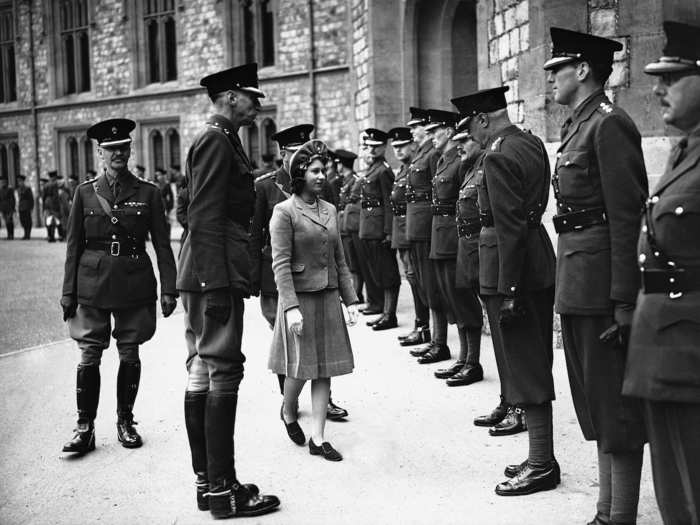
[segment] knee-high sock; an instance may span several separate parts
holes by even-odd
[[[528,461],[531,466],[542,466],[553,460],[552,441],[552,406],[550,401],[539,405],[528,405],[524,407],[527,415],[527,420],[529,443],[529,450]]]
[[[433,342],[440,344],[446,344],[447,340],[447,319],[444,313],[440,311],[431,309],[430,311],[432,319],[433,329],[432,336],[433,334]]]
[[[466,337],[468,345],[467,364],[472,365],[476,365],[480,363],[481,328],[466,328]]]
[[[636,523],[640,486],[640,481],[643,458],[643,449],[632,451],[618,452],[609,454],[611,460],[612,498],[610,512],[610,522],[624,524],[631,524]]]
[[[384,289],[384,304],[383,313],[386,315],[393,316],[396,314],[398,298],[398,288],[390,288],[388,289]]]
[[[416,328],[421,327],[427,327],[429,324],[429,311],[427,306],[420,297],[420,293],[416,283],[412,282],[410,285],[413,299],[415,315],[415,322]]]

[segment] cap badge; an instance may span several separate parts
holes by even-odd
[[[116,126],[113,126],[111,129],[112,134],[115,135],[118,133],[118,130]]]

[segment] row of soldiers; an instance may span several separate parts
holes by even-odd
[[[342,177],[329,179],[329,190],[341,187],[335,197],[345,249],[359,297],[364,283],[367,304],[363,314],[382,314],[366,324],[379,331],[397,326],[396,303],[400,281],[396,251],[412,290],[416,329],[399,339],[401,345],[428,344],[411,352],[423,364],[450,359],[446,325],[456,323],[460,346],[457,362],[434,373],[452,386],[473,384],[484,377],[479,361],[483,306],[490,325],[501,389],[501,402],[490,414],[475,418],[474,425],[491,427],[492,436],[529,431],[528,459],[505,467],[506,480],[495,487],[498,495],[523,495],[558,487],[562,477],[554,454],[552,420],[553,309],[560,315],[569,380],[576,412],[585,439],[597,441],[600,490],[593,525],[636,522],[644,443],[650,441],[657,498],[665,523],[698,523],[700,486],[693,468],[700,456],[691,433],[700,428],[698,352],[694,338],[697,319],[696,239],[692,221],[697,184],[692,173],[700,155],[697,145],[700,106],[690,108],[700,76],[700,28],[666,22],[667,45],[662,58],[644,69],[660,79],[654,90],[666,109],[664,120],[690,134],[674,151],[666,173],[650,199],[639,130],[627,113],[608,99],[603,88],[612,70],[614,54],[623,48],[617,41],[552,27],[553,57],[544,65],[555,101],[572,111],[563,125],[553,176],[542,140],[510,123],[504,86],[451,99],[458,112],[412,107],[410,121],[385,133],[372,127],[364,130],[361,158],[366,164],[363,176],[354,172],[355,154],[337,149],[334,160]],[[269,264],[269,234],[265,228],[273,206],[289,194],[283,169],[258,180],[257,193],[279,192],[267,204],[269,213],[253,225],[254,280],[266,313],[266,299],[276,293]],[[556,204],[557,258],[542,220],[552,184]],[[313,127],[304,124],[284,131],[294,145],[306,142]],[[394,173],[383,156],[389,143],[402,166]],[[639,220],[645,214],[640,238]]]

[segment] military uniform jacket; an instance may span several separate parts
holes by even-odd
[[[0,189],[0,212],[6,214],[14,213],[16,206],[16,202],[13,188],[8,187]]]
[[[179,290],[203,293],[213,289],[228,288],[246,298],[250,292],[249,224],[254,210],[255,193],[251,166],[231,121],[219,115],[215,115],[209,119],[205,128],[196,136],[188,153],[186,164],[186,175],[189,186],[190,202],[187,214],[189,232],[180,255],[177,286]]]
[[[420,146],[409,168],[407,188],[407,206],[406,233],[408,241],[418,241],[429,242],[431,237],[432,219],[431,203],[432,199],[432,179],[435,173],[440,153],[434,149],[432,141],[428,140]]]
[[[360,225],[361,200],[362,184],[362,178],[353,172],[353,177],[351,180],[343,215],[343,229],[346,234],[350,235],[354,233],[359,233]]]
[[[627,395],[660,401],[700,404],[700,291],[687,291],[680,293],[639,293],[633,321],[623,393]],[[651,195],[638,245],[638,266],[646,271],[671,268],[669,261],[677,268],[696,273],[700,270],[700,243],[697,236],[700,231],[700,132],[689,137],[684,155],[676,160],[680,153],[680,148],[676,148],[663,175]]]
[[[388,163],[382,158],[378,158],[368,169],[366,174],[361,180],[361,195],[363,204],[360,214],[360,226],[359,235],[362,240],[383,240],[386,236],[391,234],[393,218],[390,196],[394,180],[394,175]]]
[[[451,212],[432,215],[430,254],[430,259],[456,259],[458,239],[455,217],[456,202],[464,174],[462,168],[462,163],[455,147],[446,152],[439,158],[436,171],[432,181],[432,192],[433,204],[442,208],[449,207]]]
[[[157,300],[156,283],[151,261],[143,248],[134,256],[125,255],[115,256],[110,254],[111,246],[98,249],[90,248],[89,243],[109,244],[118,241],[120,251],[127,251],[126,245],[145,246],[146,234],[150,234],[156,254],[160,277],[161,294],[177,295],[175,284],[176,268],[164,215],[160,192],[156,186],[127,172],[120,180],[121,190],[116,200],[104,174],[78,186],[75,193],[66,231],[66,257],[62,296],[69,296],[80,304],[111,310],[147,304]],[[108,216],[100,203],[96,194],[102,196],[109,204],[113,219]]]
[[[391,249],[408,249],[410,244],[406,237],[406,189],[408,177],[408,168],[406,164],[402,164],[395,178],[390,197],[393,216],[392,228],[391,239],[392,237]]]
[[[473,224],[479,221],[478,191],[483,175],[482,167],[477,168],[481,163],[479,157],[468,170],[463,179],[459,191],[456,209],[456,222],[459,228],[459,224]],[[478,288],[479,272],[479,230],[467,236],[459,235],[457,253],[457,268],[456,283],[458,288]]]
[[[345,210],[349,202],[350,193],[355,180],[354,174],[343,180],[342,186],[339,193],[337,208],[338,212],[338,226],[341,236],[348,236],[349,234],[346,229]]]
[[[255,189],[256,193],[255,210],[252,222],[250,239],[251,273],[251,285],[253,293],[261,293],[267,295],[277,295],[277,290],[272,269],[272,253],[269,226],[274,206],[290,197],[291,191],[291,179],[287,171],[283,166],[276,171],[260,177],[255,181]]]
[[[479,281],[481,294],[513,296],[530,291],[547,289],[554,284],[555,270],[555,258],[550,238],[540,221],[547,204],[550,179],[549,162],[542,140],[512,125],[507,127],[489,141],[476,169],[483,169],[483,179],[479,191],[478,202],[482,214],[491,214],[494,226],[482,226],[479,241]]]
[[[42,206],[44,214],[49,215],[61,216],[61,206],[59,196],[59,187],[57,181],[53,180],[45,184],[42,191]]]
[[[32,211],[34,207],[34,198],[32,190],[28,185],[23,187],[17,188],[18,200],[19,200],[18,209],[19,212]]]
[[[640,216],[648,190],[648,185],[641,147],[641,137],[634,123],[623,110],[611,105],[601,89],[581,103],[563,129],[562,141],[558,151],[553,182],[559,214],[593,208],[604,208],[608,224],[595,225],[582,230],[559,234],[555,310],[562,314],[597,315],[611,315],[614,302],[634,303],[640,284],[636,263],[636,245]]]

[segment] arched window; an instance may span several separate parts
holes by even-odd
[[[15,48],[14,29],[14,13],[12,3],[0,6],[0,103],[5,103],[17,100],[16,81]]]
[[[83,145],[85,164],[85,169],[79,173],[75,173],[82,179],[82,177],[87,170],[94,170],[94,152],[93,147],[92,140],[84,136],[83,141]]]
[[[69,94],[90,91],[90,48],[88,28],[88,0],[60,0],[59,7],[60,29],[60,42],[59,59],[63,74],[63,94]]]
[[[262,67],[275,65],[275,24],[276,20],[275,11],[276,0],[239,0],[226,3],[228,12],[227,36],[232,43],[232,54],[236,62],[256,62]]]
[[[151,133],[150,140],[152,167],[154,170],[158,168],[163,168],[165,164],[164,165],[163,137],[160,131],[155,130]]]
[[[69,137],[66,142],[67,154],[68,165],[67,165],[69,172],[65,175],[74,175],[78,176],[80,173],[80,160],[79,153],[78,142],[75,137]]]
[[[167,167],[170,168],[181,164],[180,159],[180,139],[179,134],[177,130],[173,128],[169,128],[166,134],[168,143],[169,161]]]
[[[274,20],[273,3],[269,0],[261,0],[260,5],[260,28],[262,45],[261,62],[263,66],[267,66],[274,65],[275,61],[275,55]]]
[[[9,174],[8,157],[7,150],[4,144],[0,144],[0,176],[9,178]]]
[[[11,168],[9,171],[9,182],[11,187],[15,187],[17,178],[20,173],[20,167],[21,163],[19,147],[16,142],[12,142],[9,147],[9,160]]]
[[[177,79],[177,44],[175,11],[174,0],[148,0],[144,3],[143,18],[143,24],[145,32],[145,56],[148,74],[146,79],[147,83],[163,82]]]

